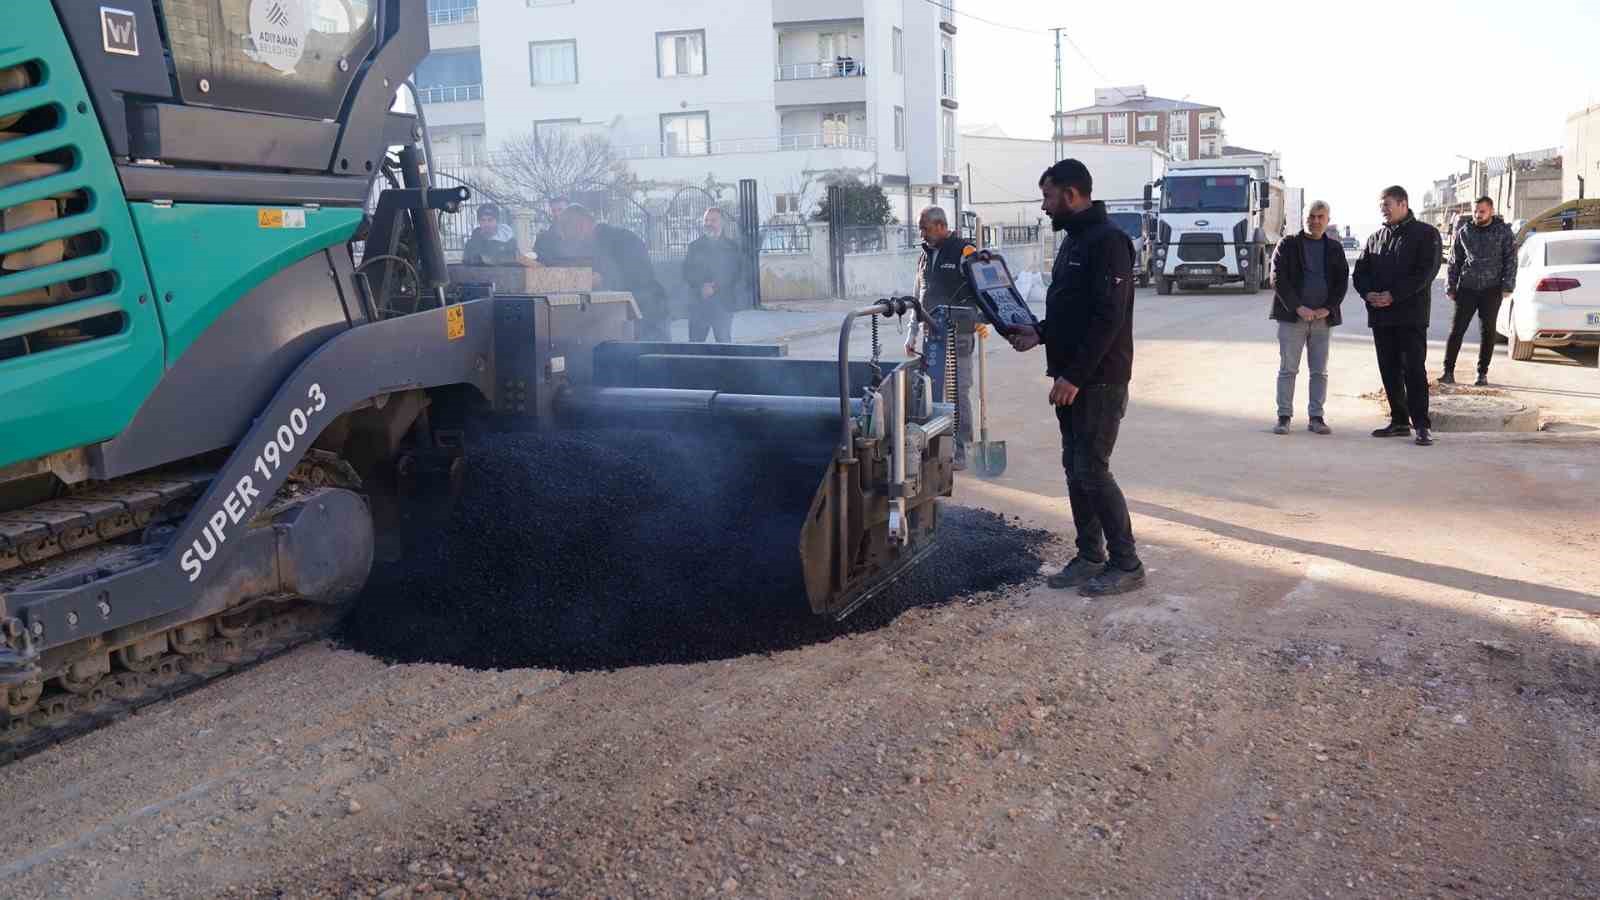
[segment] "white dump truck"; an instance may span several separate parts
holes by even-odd
[[[1286,217],[1287,189],[1282,179],[1277,154],[1248,154],[1170,163],[1165,177],[1151,188],[1160,188],[1159,219],[1153,249],[1153,270],[1158,293],[1169,294],[1175,289],[1199,289],[1220,284],[1239,284],[1251,293],[1269,286],[1268,269],[1273,252],[1289,226]]]

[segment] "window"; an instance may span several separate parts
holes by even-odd
[[[904,72],[904,40],[903,29],[894,26],[891,33],[891,53],[893,72],[900,75]]]
[[[956,174],[958,163],[957,135],[955,115],[953,111],[944,110],[942,114],[943,149],[943,174]]]
[[[478,21],[478,0],[428,0],[427,6],[430,25],[443,25],[474,22]]]
[[[949,37],[943,37],[941,44],[942,84],[941,97],[955,97],[955,79],[953,55],[953,44]]]
[[[1220,156],[1218,151],[1216,138],[1209,138],[1203,138],[1200,142],[1200,156],[1203,158],[1212,158]]]
[[[1187,160],[1189,157],[1189,146],[1187,138],[1173,138],[1169,143],[1169,151],[1173,158],[1180,160]]]
[[[1169,134],[1174,137],[1186,136],[1188,132],[1188,126],[1189,116],[1187,112],[1174,114],[1170,117],[1169,128]]]
[[[552,140],[572,139],[577,137],[581,124],[580,119],[550,119],[548,120],[535,120],[534,125],[534,134],[536,141],[542,143]]]
[[[1217,129],[1218,123],[1218,114],[1213,112],[1201,113],[1199,117],[1199,128],[1203,131],[1213,131]]]
[[[895,106],[893,112],[894,120],[893,124],[894,132],[894,150],[901,151],[905,149],[905,111],[903,107]]]
[[[1109,116],[1109,142],[1115,144],[1126,144],[1128,140],[1127,128],[1128,124],[1128,118],[1126,114],[1114,114]]]
[[[796,193],[781,193],[774,195],[774,211],[776,215],[800,215],[800,195]]]
[[[535,86],[573,84],[578,83],[578,72],[575,40],[535,42],[529,43],[531,84]]]
[[[424,103],[439,103],[482,99],[482,78],[480,57],[477,49],[431,52],[417,67],[415,75],[420,101]]]
[[[821,116],[821,129],[824,146],[835,147],[847,146],[849,142],[849,129],[848,114],[844,112],[824,112]]]
[[[705,57],[705,31],[657,33],[657,46],[658,77],[663,78],[703,76],[706,72]]]
[[[709,114],[704,112],[661,115],[661,139],[664,156],[696,156],[709,154]]]
[[[1085,116],[1076,116],[1071,119],[1069,134],[1076,136],[1097,136],[1101,134],[1103,121],[1102,117],[1098,115],[1089,115]]]
[[[1137,130],[1142,133],[1153,132],[1159,130],[1159,117],[1156,115],[1139,115],[1137,123]]]

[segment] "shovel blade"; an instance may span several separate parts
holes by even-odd
[[[982,477],[998,477],[1004,473],[1007,464],[1006,445],[1004,441],[981,442],[977,446],[977,472]]]

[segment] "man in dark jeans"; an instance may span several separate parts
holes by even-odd
[[[1045,344],[1048,375],[1053,379],[1048,401],[1055,407],[1063,443],[1063,461],[1076,531],[1077,556],[1047,582],[1054,588],[1078,587],[1084,596],[1107,596],[1137,589],[1145,583],[1145,571],[1137,555],[1127,502],[1110,469],[1109,462],[1127,406],[1133,359],[1132,320],[1134,287],[1132,243],[1125,233],[1110,222],[1102,202],[1092,201],[1092,177],[1086,166],[1074,159],[1064,159],[1046,170],[1040,180],[1042,207],[1056,229],[1068,232],[1056,258],[1040,332],[1009,335],[1012,345],[1021,352]]]
[[[1496,343],[1496,321],[1501,302],[1514,289],[1517,269],[1515,239],[1510,227],[1495,213],[1492,199],[1484,195],[1475,201],[1472,221],[1458,228],[1454,236],[1447,274],[1447,293],[1456,305],[1440,383],[1453,385],[1455,366],[1464,337],[1474,315],[1479,317],[1480,333],[1477,386],[1488,386],[1487,376]]]
[[[1441,264],[1442,250],[1439,230],[1416,219],[1409,209],[1408,194],[1401,186],[1390,186],[1379,197],[1385,225],[1371,235],[1354,268],[1352,282],[1358,294],[1365,300],[1380,370],[1391,413],[1391,424],[1373,431],[1373,437],[1409,436],[1414,425],[1418,446],[1432,445],[1426,365],[1427,332],[1430,316],[1432,284]]]
[[[688,337],[691,342],[704,342],[709,332],[714,334],[716,342],[730,343],[733,317],[736,308],[741,274],[744,270],[743,255],[737,242],[724,235],[724,215],[718,207],[711,207],[705,211],[702,220],[702,235],[689,244],[683,266],[683,274],[690,291],[690,312],[688,324]]]

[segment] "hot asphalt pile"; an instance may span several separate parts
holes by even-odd
[[[577,670],[698,661],[792,648],[849,631],[879,627],[905,609],[1023,582],[1037,576],[1047,532],[1018,528],[992,512],[946,505],[935,553],[842,626],[810,613],[797,548],[800,525],[824,469],[826,453],[811,463],[755,456],[673,433],[610,431],[493,437],[473,444],[466,486],[450,512],[425,525],[402,563],[381,567],[338,630],[343,645],[396,662],[441,662],[477,668],[540,667]]]

